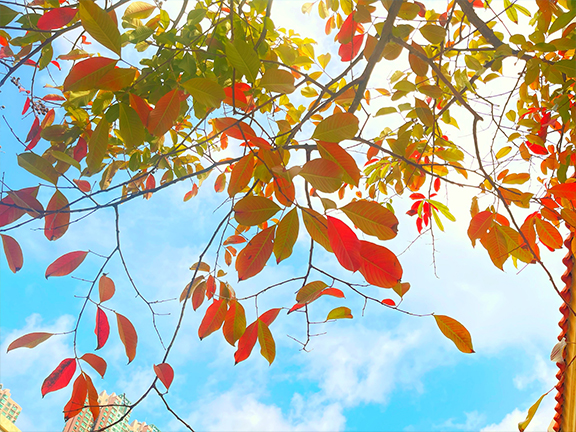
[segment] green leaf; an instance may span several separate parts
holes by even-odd
[[[350,309],[346,307],[339,307],[330,311],[326,319],[326,321],[336,319],[349,319],[353,318],[352,314]]]
[[[340,141],[353,138],[359,130],[359,120],[353,113],[336,113],[321,121],[317,126],[312,137],[321,141],[334,142],[338,143]]]
[[[60,151],[52,150],[50,153],[53,157],[60,161],[68,164],[75,167],[76,168],[80,171],[81,171],[81,167],[78,161],[77,161],[72,157],[65,153]]]
[[[194,99],[196,101],[208,108],[214,108],[216,109],[220,107],[221,103],[226,97],[224,90],[217,82],[204,78],[193,78],[181,84],[181,85]]]
[[[128,148],[132,148],[137,147],[144,142],[145,134],[144,126],[136,111],[128,105],[124,103],[119,103],[119,126],[120,136]]]
[[[571,11],[564,13],[558,17],[550,27],[548,34],[551,34],[567,26],[576,16],[576,9],[571,10]]]
[[[289,72],[285,70],[277,69],[268,69],[265,73],[261,80],[260,84],[268,91],[289,94],[295,91],[294,80],[294,76]]]
[[[155,6],[141,1],[135,1],[129,5],[124,13],[123,18],[126,19],[143,19],[147,18],[151,15],[155,8]]]
[[[82,25],[87,32],[98,42],[120,56],[121,50],[121,37],[117,25],[104,9],[101,8],[94,2],[90,0],[79,0],[80,5],[79,9],[79,13]]]
[[[18,164],[32,174],[55,185],[57,184],[59,174],[48,161],[34,153],[29,152],[18,155]]]
[[[274,242],[274,247],[273,251],[278,263],[287,258],[292,254],[293,247],[298,237],[299,227],[299,221],[296,206],[282,218],[278,225]]]
[[[0,27],[6,26],[8,24],[16,17],[19,13],[11,9],[6,6],[0,4]]]
[[[446,33],[444,28],[437,25],[429,24],[424,26],[419,29],[421,33],[427,40],[433,44],[437,44],[441,43],[444,39]]]
[[[273,201],[267,198],[259,196],[247,196],[236,203],[234,207],[235,217],[238,223],[247,226],[251,226],[258,225],[266,221],[279,211],[280,207]]]
[[[250,45],[238,38],[234,42],[234,44],[228,42],[226,45],[226,57],[234,68],[240,73],[245,76],[249,82],[254,83],[258,74],[260,66],[260,60],[257,54]]]
[[[101,118],[88,143],[88,153],[86,159],[88,170],[91,174],[97,173],[100,168],[105,155],[106,155],[108,146],[109,131],[110,127],[105,118]]]
[[[397,113],[397,109],[393,107],[384,107],[380,109],[379,109],[376,114],[375,116],[387,115],[390,114]]]

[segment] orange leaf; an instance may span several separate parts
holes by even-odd
[[[115,285],[113,281],[104,274],[101,277],[99,281],[99,291],[100,303],[104,302],[110,299],[114,295],[115,291]]]
[[[205,297],[206,287],[206,281],[202,281],[193,288],[192,299],[191,299],[194,311],[195,310],[197,310],[201,305],[202,304]]]
[[[12,196],[8,196],[0,201],[0,227],[4,226],[16,221],[26,213],[23,209],[19,209],[14,207],[15,203],[13,198],[16,198],[16,195],[12,194]],[[38,186],[36,187],[26,188],[15,192],[18,197],[22,198],[23,194],[28,194],[36,197],[38,190]]]
[[[453,342],[460,351],[464,353],[474,353],[470,334],[466,328],[461,323],[454,319],[443,315],[433,315],[439,328],[444,335]]]
[[[320,296],[320,292],[324,290],[327,286],[326,282],[320,281],[314,281],[306,284],[297,292],[296,297],[296,301],[301,304],[306,304],[312,302]]]
[[[44,231],[45,235],[48,240],[55,240],[63,236],[66,231],[67,231],[70,219],[69,207],[68,206],[68,201],[64,195],[58,190],[53,195],[46,209],[47,212],[57,212],[45,215],[45,226]]]
[[[343,173],[342,179],[347,183],[357,186],[361,176],[360,171],[354,159],[347,151],[343,149],[336,143],[318,141],[317,143],[318,149],[322,158],[329,160],[337,164],[341,169]]]
[[[100,413],[100,408],[98,400],[98,394],[95,388],[91,379],[88,375],[85,375],[87,385],[88,401],[88,405],[90,406],[90,410],[93,416],[94,421],[97,419]]]
[[[361,262],[360,271],[368,283],[384,288],[393,288],[401,279],[403,272],[402,268],[395,254],[386,248],[366,241],[360,241],[360,252]]]
[[[483,237],[489,229],[491,227],[494,216],[491,212],[487,211],[483,211],[476,214],[472,219],[469,226],[468,231],[468,235],[472,242],[473,247],[475,245],[475,241]]]
[[[84,374],[80,374],[75,381],[73,385],[72,394],[70,399],[64,408],[64,417],[65,421],[77,415],[83,409],[87,394],[87,385]]]
[[[154,366],[153,365],[154,371],[160,380],[166,388],[168,390],[173,380],[174,376],[174,372],[172,367],[167,363],[162,363]]]
[[[276,353],[275,343],[272,335],[267,324],[260,319],[258,319],[257,322],[258,331],[257,332],[258,340],[261,347],[261,354],[269,362],[270,366],[274,360]]]
[[[272,226],[262,231],[252,238],[242,251],[240,251],[236,260],[235,266],[238,273],[239,281],[245,280],[259,273],[263,269],[273,250],[273,242],[276,226]]]
[[[225,131],[227,135],[233,138],[243,141],[256,137],[254,130],[246,123],[230,117],[224,118],[217,118],[213,119],[213,124],[216,131],[221,132]]]
[[[326,288],[320,292],[318,297],[322,296],[323,295],[328,295],[339,298],[345,298],[345,296],[343,292],[339,289],[335,288]]]
[[[229,237],[223,242],[223,245],[236,244],[238,244],[246,242],[246,240],[243,236],[237,235],[233,235]]]
[[[55,260],[52,264],[49,265],[46,271],[45,276],[47,278],[51,276],[64,276],[69,274],[75,270],[83,261],[88,253],[83,251],[74,251],[76,252],[71,252],[64,255]]]
[[[230,197],[232,197],[244,189],[248,185],[253,173],[255,163],[253,154],[249,153],[243,157],[237,162],[232,170],[229,184],[228,189],[228,193]]]
[[[41,392],[43,398],[48,393],[56,391],[67,386],[71,380],[76,370],[76,360],[73,358],[67,358],[61,362],[57,368],[45,379],[42,385]]]
[[[206,285],[206,294],[209,300],[212,298],[215,292],[216,288],[215,278],[211,275],[207,278]]]
[[[332,249],[328,235],[327,222],[326,217],[311,209],[306,209],[302,208],[302,215],[304,224],[309,234],[313,240],[325,248],[328,252],[332,252]]]
[[[125,347],[126,354],[128,358],[128,364],[135,358],[137,345],[138,340],[136,331],[133,325],[127,318],[120,314],[116,313],[117,318],[118,330],[120,338],[123,343]]]
[[[160,137],[170,130],[178,117],[180,112],[181,91],[175,89],[164,95],[156,104],[153,110],[149,114],[147,128],[150,133],[155,136]]]
[[[130,93],[129,98],[130,102],[130,106],[135,110],[140,118],[143,125],[146,126],[148,125],[148,121],[152,107],[142,98],[134,94]]]
[[[299,174],[303,177],[316,189],[322,192],[330,193],[335,192],[342,186],[342,182],[343,172],[339,165],[327,159],[313,159],[304,164]]]
[[[22,251],[18,243],[15,239],[11,237],[6,235],[0,234],[3,243],[3,247],[10,270],[15,273],[21,269],[23,265],[23,256]]]
[[[244,333],[246,329],[246,324],[245,311],[242,305],[235,300],[234,300],[229,303],[229,308],[226,314],[223,327],[223,334],[226,340],[234,347],[236,343]]]
[[[97,307],[96,322],[95,331],[94,331],[97,337],[97,345],[96,350],[102,348],[105,344],[109,336],[110,329],[108,319],[106,313],[99,307]]]
[[[576,200],[576,183],[564,183],[556,185],[549,189],[549,192],[553,194],[557,197],[563,198],[571,200]]]
[[[428,71],[428,67],[429,67],[428,63],[416,55],[411,52],[409,54],[409,61],[411,69],[420,77],[425,77]],[[412,48],[421,53],[425,57],[427,57],[426,53],[420,45],[415,42],[412,42]]]
[[[214,184],[214,189],[216,193],[219,193],[224,191],[226,183],[226,178],[225,173],[221,173],[216,179],[216,180]]]
[[[295,188],[293,183],[291,179],[286,176],[274,176],[274,193],[277,200],[283,205],[287,207],[291,206],[295,199]]]
[[[346,269],[353,272],[359,270],[361,265],[360,254],[360,242],[353,230],[344,223],[338,219],[329,216],[327,217],[328,229],[328,235],[331,247],[339,263]]]
[[[107,364],[105,360],[99,356],[91,353],[85,353],[80,359],[85,361],[91,366],[99,373],[103,379],[107,368]]]
[[[238,341],[238,348],[234,355],[235,361],[235,365],[242,361],[248,358],[257,340],[258,336],[258,320],[248,326],[243,334]]]
[[[279,313],[281,310],[281,308],[275,308],[269,310],[265,312],[259,316],[259,320],[263,322],[268,326],[272,324],[277,317]]]
[[[11,350],[24,347],[29,348],[33,348],[50,338],[54,334],[43,332],[33,332],[25,335],[17,339],[11,343],[8,347],[7,352],[11,351]]]
[[[286,214],[278,224],[273,250],[278,264],[292,254],[293,248],[298,236],[299,228],[299,221],[296,208],[294,208]]]
[[[352,201],[341,209],[360,230],[369,235],[375,236],[381,240],[389,240],[396,236],[398,229],[398,220],[394,214],[389,210],[385,208],[380,204],[373,201],[360,200]]]
[[[63,84],[63,91],[81,91],[94,89],[97,82],[116,66],[117,60],[115,60],[103,57],[92,57],[75,64],[71,69]]]
[[[497,229],[493,228],[485,235],[481,238],[481,242],[484,247],[488,252],[491,259],[495,266],[502,270],[503,270],[503,265],[508,258],[509,255],[507,242],[505,237],[502,232]]]
[[[198,332],[200,339],[204,338],[216,331],[221,327],[224,321],[226,315],[227,309],[227,301],[224,299],[220,299],[218,300],[214,300],[212,304],[208,308],[204,317],[200,325]]]
[[[279,211],[280,207],[270,199],[263,197],[250,195],[237,202],[234,207],[236,221],[242,225],[249,226],[259,225],[266,221]]]
[[[541,242],[550,248],[554,249],[558,249],[562,248],[563,242],[562,237],[558,231],[550,222],[537,218],[535,218],[535,226],[539,237]]]

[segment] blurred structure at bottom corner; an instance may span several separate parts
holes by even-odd
[[[14,423],[18,417],[21,411],[21,407],[15,402],[11,399],[11,395],[9,390],[5,388],[0,383],[0,432],[20,432],[20,430]]]
[[[98,401],[101,407],[99,416],[94,420],[90,411],[87,407],[74,417],[68,420],[62,432],[89,432],[99,429],[116,421],[126,413],[127,407],[130,403],[124,394],[118,395],[114,393],[108,394],[105,390],[99,394]],[[111,432],[161,432],[156,426],[135,420],[131,424],[129,423],[130,415],[129,413],[122,421],[105,430]]]

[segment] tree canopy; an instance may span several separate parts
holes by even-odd
[[[446,2],[383,0],[321,0],[303,5],[301,13],[318,14],[325,22],[326,41],[334,48],[319,54],[319,45],[307,35],[275,26],[273,0],[185,2],[172,17],[160,2],[69,0],[35,0],[30,3],[0,1],[0,61],[4,68],[0,86],[14,85],[24,94],[22,112],[31,127],[25,134],[9,129],[22,148],[14,162],[33,176],[29,187],[13,190],[10,177],[2,179],[0,230],[8,266],[14,273],[22,269],[24,253],[17,240],[20,228],[41,225],[47,240],[59,240],[73,222],[81,224],[86,216],[104,209],[114,210],[117,245],[110,251],[75,250],[54,259],[46,269],[45,278],[67,276],[93,255],[103,263],[87,289],[75,328],[65,333],[74,337],[74,350],[41,385],[42,395],[73,385],[63,418],[70,419],[88,405],[95,418],[100,410],[91,373],[106,374],[106,360],[95,353],[77,350],[76,340],[80,326],[94,328],[97,350],[106,344],[110,331],[109,319],[115,320],[129,363],[137,356],[138,332],[130,320],[130,304],[118,311],[105,305],[115,295],[114,275],[107,275],[107,265],[118,259],[132,282],[122,248],[119,226],[123,205],[137,199],[149,199],[180,181],[190,186],[182,200],[193,200],[201,186],[220,192],[226,212],[192,267],[193,275],[179,295],[179,320],[153,367],[156,377],[140,400],[154,391],[166,402],[174,375],[169,358],[179,332],[192,332],[180,324],[191,308],[204,316],[196,334],[202,339],[221,330],[225,340],[235,347],[234,363],[247,360],[258,342],[262,356],[271,364],[276,354],[272,322],[291,313],[306,315],[305,337],[299,343],[306,350],[317,323],[354,317],[344,295],[361,296],[370,306],[429,319],[462,353],[474,353],[472,337],[462,323],[444,314],[416,314],[400,305],[411,286],[396,252],[383,245],[397,235],[400,224],[415,224],[421,236],[433,238],[455,219],[446,203],[450,193],[465,191],[469,201],[456,204],[470,207],[469,236],[472,246],[483,247],[495,267],[536,265],[549,275],[551,292],[561,293],[539,250],[561,250],[565,233],[576,230],[576,157],[575,98],[576,0],[538,0],[531,11],[517,1],[457,0]],[[298,238],[309,243],[307,271],[244,295],[245,281],[290,258]],[[339,278],[313,260],[318,250],[327,250],[345,271],[362,274],[363,284]],[[259,312],[257,302],[271,291],[289,287],[298,286],[293,303]],[[59,334],[31,332],[12,342],[8,350],[34,347]],[[386,61],[395,69],[386,87],[373,87],[375,68]],[[325,295],[342,299],[342,305],[319,318],[313,308]],[[66,77],[48,88],[38,87],[37,79],[63,69]],[[156,329],[156,304],[144,296],[132,281],[137,302],[146,303]],[[467,142],[455,142],[450,136],[459,127],[471,131]],[[513,34],[520,15],[530,18],[524,32]],[[40,188],[51,191],[47,203],[37,199]],[[25,68],[33,68],[30,80],[18,78]],[[96,323],[86,320],[85,311],[96,310]],[[383,288],[377,297],[366,291],[369,286]],[[409,202],[409,211],[398,212],[398,202]],[[19,102],[6,102],[12,110]]]

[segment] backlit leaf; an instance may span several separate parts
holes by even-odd
[[[33,348],[50,338],[54,333],[38,332],[34,332],[22,336],[14,341],[8,346],[7,351],[8,352],[14,349],[25,347],[28,348]]]
[[[219,329],[222,325],[226,316],[227,308],[227,301],[222,298],[218,300],[214,300],[212,304],[207,308],[205,315],[200,325],[198,333],[201,340]]]
[[[230,63],[239,73],[245,76],[249,82],[254,83],[256,79],[260,66],[260,59],[252,46],[245,42],[240,38],[236,38],[233,43],[228,42],[226,45],[226,56]]]
[[[520,432],[524,432],[532,420],[538,409],[543,399],[548,393],[545,393],[528,409],[527,416],[525,420],[523,421],[518,423],[518,428]]]
[[[173,380],[174,376],[174,372],[172,367],[167,363],[161,363],[153,366],[155,373],[164,386],[168,390]]]
[[[117,25],[107,12],[101,8],[94,2],[90,0],[79,0],[80,7],[79,10],[80,19],[84,28],[96,41],[120,56],[121,48],[121,37]]]
[[[85,376],[84,374],[80,374],[76,379],[74,383],[71,398],[65,406],[63,411],[64,413],[64,420],[66,421],[71,418],[75,416],[83,410],[87,394],[87,386]]]
[[[143,143],[145,138],[145,131],[139,115],[132,107],[124,103],[119,103],[119,132],[122,139],[128,148],[133,148],[137,147]]]
[[[318,141],[317,146],[322,158],[329,160],[337,164],[341,169],[343,173],[342,178],[346,183],[358,186],[361,174],[359,169],[353,157],[345,150],[340,147],[337,143],[333,143]]]
[[[86,362],[99,373],[101,377],[104,378],[105,373],[107,369],[107,365],[105,360],[99,356],[92,353],[85,353],[80,359]]]
[[[426,39],[433,44],[439,44],[444,40],[446,32],[444,28],[437,25],[428,24],[419,28],[419,32],[420,31],[422,35]]]
[[[327,217],[328,231],[328,235],[331,247],[339,263],[346,269],[353,272],[359,270],[361,265],[360,252],[360,242],[352,229],[343,222],[338,219],[329,216]]]
[[[247,226],[252,226],[261,224],[269,219],[280,210],[279,206],[271,200],[267,198],[259,196],[254,196],[250,195],[237,202],[234,207],[236,221],[241,224]]]
[[[71,380],[76,370],[76,360],[73,358],[67,358],[61,362],[58,366],[44,381],[41,389],[42,397],[51,392],[54,392],[67,386]]]
[[[131,2],[124,12],[123,18],[128,19],[143,19],[147,18],[151,15],[155,8],[155,6],[141,1],[134,1],[136,2]]]
[[[302,215],[305,227],[313,240],[325,248],[328,252],[332,252],[332,249],[328,235],[328,226],[326,217],[311,209],[302,209]]]
[[[45,276],[47,278],[51,276],[64,276],[69,274],[75,270],[84,260],[88,252],[82,251],[74,251],[76,252],[71,252],[64,255],[55,260],[52,264],[49,265],[46,271]]]
[[[279,263],[283,260],[289,257],[292,253],[293,248],[298,236],[299,228],[299,221],[296,208],[294,208],[286,214],[278,224],[276,235],[274,242],[274,247],[273,251],[276,258],[277,263]]]
[[[47,160],[33,153],[28,152],[19,154],[17,158],[19,167],[20,166],[32,174],[55,185],[56,185],[59,177],[59,173],[54,168]]]
[[[337,143],[344,140],[353,138],[359,130],[359,121],[357,117],[350,113],[336,113],[321,121],[317,126],[312,137],[320,141],[323,141]]]
[[[295,91],[294,81],[294,77],[289,71],[278,69],[268,69],[265,73],[260,82],[260,85],[269,91],[274,92],[280,93],[289,94]]]
[[[249,357],[253,348],[256,343],[258,336],[258,320],[248,326],[243,334],[238,341],[238,348],[234,355],[235,361],[235,365],[242,361]]]
[[[327,284],[322,281],[314,281],[306,284],[297,292],[296,297],[296,302],[303,304],[309,303],[319,297],[320,292],[326,288]]]
[[[259,316],[259,320],[260,320],[269,326],[274,322],[278,315],[281,310],[281,308],[273,308],[263,313]]]
[[[2,239],[3,247],[9,268],[14,274],[21,269],[23,265],[23,256],[21,248],[17,241],[12,237],[4,234],[0,234]]]
[[[410,52],[409,57],[409,61],[411,69],[420,77],[425,77],[428,71],[428,63],[416,55]],[[415,42],[412,42],[412,48],[424,55],[426,58],[426,54],[422,47]]]
[[[450,317],[442,315],[433,315],[439,328],[444,335],[453,342],[460,351],[464,353],[474,353],[470,334],[466,328],[458,321]]]
[[[360,241],[361,245],[360,248],[361,266],[359,270],[367,282],[373,285],[384,288],[392,288],[401,280],[403,272],[402,268],[395,254],[386,248],[366,241]]]
[[[96,350],[102,348],[106,343],[109,336],[110,330],[109,322],[106,313],[99,307],[97,307],[96,322],[95,329],[94,331],[97,337],[97,345]]]
[[[130,68],[116,68],[111,70],[96,82],[95,88],[103,90],[113,91],[115,92],[130,86],[134,80],[136,75],[136,69]]]
[[[181,84],[181,85],[193,98],[196,101],[208,108],[219,108],[226,96],[222,86],[216,82],[205,78],[193,78]]]
[[[196,310],[200,307],[204,300],[206,291],[206,283],[204,280],[194,287],[192,295],[192,301],[193,309]]]
[[[303,177],[316,189],[322,192],[331,193],[336,192],[342,185],[342,180],[343,172],[337,164],[327,159],[314,159],[306,162],[299,174]]]
[[[108,150],[109,133],[110,125],[103,116],[99,121],[88,143],[88,153],[86,159],[88,169],[92,174],[97,172],[101,167],[103,160],[106,155]]]
[[[245,311],[242,305],[235,300],[230,301],[228,310],[226,314],[223,326],[223,334],[226,340],[230,345],[235,346],[236,343],[244,333],[246,329],[246,322]]]
[[[69,7],[62,7],[58,8],[55,8],[47,12],[38,19],[37,25],[38,29],[43,30],[51,30],[60,28],[68,24],[75,16],[77,12],[77,9]]]
[[[258,319],[257,323],[258,331],[257,329],[258,340],[261,347],[261,354],[269,362],[270,366],[274,360],[276,353],[275,343],[272,335],[270,331],[268,326],[262,320]]]
[[[67,230],[69,225],[70,217],[68,201],[64,195],[58,190],[55,191],[46,208],[46,212],[58,212],[45,215],[45,224],[44,231],[45,235],[48,240],[55,240],[63,236]]]
[[[350,308],[341,306],[343,307],[338,307],[330,311],[327,316],[326,321],[330,320],[341,319],[352,319],[353,317]]]
[[[105,274],[100,277],[99,282],[99,293],[100,303],[104,302],[112,298],[115,292],[115,285],[113,281],[108,277]]]
[[[483,237],[489,229],[491,227],[494,216],[491,212],[487,211],[483,211],[478,213],[473,217],[471,221],[467,232],[473,246],[475,245],[475,241]]]
[[[503,266],[509,255],[507,242],[505,237],[499,230],[492,228],[488,233],[481,238],[481,242],[484,247],[488,252],[491,259],[495,266],[502,270],[503,270]]]
[[[251,152],[244,156],[235,164],[230,176],[230,181],[228,187],[228,193],[231,198],[248,186],[254,170],[255,163],[253,154]]]
[[[100,413],[100,408],[98,400],[98,394],[89,375],[85,375],[87,385],[88,395],[88,404],[90,407],[90,411],[92,414],[94,421],[97,419]]]
[[[235,267],[240,281],[245,280],[261,272],[273,251],[273,240],[276,226],[272,226],[262,231],[255,236],[248,243],[239,253],[236,259]]]
[[[560,198],[564,198],[572,200],[576,200],[576,183],[565,183],[556,185],[549,189],[549,192]]]
[[[77,63],[72,67],[63,84],[63,91],[80,91],[95,89],[96,83],[115,67],[117,60],[113,60],[105,57],[92,57]]]
[[[160,137],[162,136],[171,129],[179,115],[180,111],[180,103],[181,93],[179,90],[175,89],[162,96],[150,113],[148,119],[147,128],[150,133],[155,136]]]
[[[398,231],[398,220],[394,214],[377,202],[364,200],[352,201],[341,209],[360,230],[369,235],[375,236],[381,240],[388,240],[394,238]]]
[[[538,218],[534,218],[535,225],[540,241],[550,248],[554,249],[558,249],[562,248],[563,240],[561,235],[556,228],[549,222]]]
[[[120,314],[116,313],[118,329],[119,335],[121,340],[125,347],[126,354],[128,358],[128,364],[135,358],[137,345],[138,340],[136,331],[134,327],[130,321],[124,316]]]

